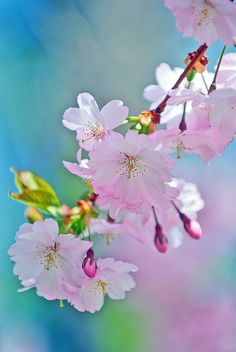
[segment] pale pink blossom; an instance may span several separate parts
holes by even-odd
[[[183,33],[184,36],[191,36],[198,40],[201,44],[205,42],[209,45],[212,45],[217,39],[221,39],[226,45],[234,45],[234,37],[236,33],[236,6],[232,1],[226,0],[180,0],[182,1],[174,0],[164,0],[165,5],[170,8],[173,14],[176,18],[176,22],[178,30]]]
[[[195,92],[184,89],[177,89],[170,92],[171,97],[167,104],[181,104],[185,102],[192,101],[192,109],[190,113],[187,113],[185,118],[187,129],[182,131],[172,124],[172,128],[165,131],[158,131],[153,134],[152,138],[156,139],[157,143],[162,143],[166,150],[191,153],[198,153],[207,162],[224,152],[225,148],[233,139],[236,132],[236,121],[235,117],[236,101],[236,90],[230,88],[226,89],[218,89],[212,92],[209,96],[205,96],[199,92]]]
[[[37,221],[33,224],[25,224],[21,226],[16,236],[16,243],[11,246],[8,252],[11,258],[15,263],[13,272],[22,280],[22,285],[27,289],[32,287],[36,287],[38,294],[50,300],[55,299],[61,299],[65,298],[65,294],[62,288],[62,279],[72,284],[77,276],[77,264],[82,261],[87,251],[91,246],[90,241],[83,241],[71,234],[59,234],[57,222],[52,219],[47,219],[44,221]]]
[[[169,92],[176,82],[184,70],[182,68],[176,67],[172,70],[169,65],[165,63],[161,63],[156,69],[155,74],[157,85],[150,85],[145,88],[143,95],[148,101],[152,102],[150,109],[155,109],[161,102]],[[182,106],[177,106],[174,108],[171,106],[167,106],[161,115],[161,123],[168,123],[173,120],[180,120],[182,115],[183,110]],[[194,78],[189,87],[190,91],[196,90],[205,94],[207,93],[207,90],[201,75],[197,73]],[[209,72],[206,70],[203,74],[205,82],[209,87],[213,79],[214,74]],[[186,78],[180,85],[181,88],[186,88],[190,85]],[[188,113],[191,109],[191,106],[188,104],[187,109]]]
[[[79,108],[70,108],[65,111],[63,118],[63,122],[64,126],[68,128],[77,132],[77,138],[79,142],[81,147],[87,150],[93,149],[94,143],[97,141],[101,141],[107,138],[113,129],[120,125],[128,116],[128,108],[124,106],[122,101],[118,100],[113,100],[108,103],[100,110],[93,96],[88,93],[81,93],[77,99]]]
[[[35,288],[35,283],[36,285],[35,279],[30,279],[26,280],[22,280],[21,283],[22,287],[17,290],[17,292],[24,292],[32,288]]]
[[[103,235],[106,239],[107,244],[110,244],[113,240],[117,239],[120,235],[122,235],[126,232],[126,228],[124,223],[122,222],[124,221],[112,221],[109,219],[99,217],[97,218],[91,219],[90,225],[90,229],[91,233]]]
[[[96,260],[96,269],[93,274],[88,276],[85,272],[80,275],[77,286],[64,284],[64,289],[67,293],[69,302],[78,310],[82,312],[87,311],[93,313],[100,310],[104,303],[105,294],[112,299],[117,300],[124,299],[127,292],[135,287],[135,283],[130,273],[135,272],[139,269],[134,265],[120,261],[116,261],[112,258],[106,258]],[[82,284],[81,281],[81,276],[82,278]]]
[[[130,131],[124,136],[118,134],[111,140],[97,144],[95,150],[90,152],[90,157],[89,166],[95,171],[91,182],[95,193],[99,195],[98,200],[98,204],[109,210],[111,218],[116,218],[117,214],[122,210],[128,210],[132,212],[142,212],[144,206],[169,207],[169,199],[173,198],[177,195],[174,189],[167,184],[171,179],[170,169],[174,166],[173,160],[168,155],[157,148],[156,142],[146,135],[141,135],[134,131]]]
[[[141,243],[146,242],[150,240],[150,234],[152,237],[153,226],[152,222],[148,221],[144,221],[143,216],[139,214],[127,212],[119,219],[117,219],[112,222],[106,219],[102,218],[98,218],[92,219],[90,225],[90,229],[91,233],[101,234],[106,238],[108,245],[114,240],[121,236],[126,236],[128,235],[133,237]]]
[[[78,163],[74,163],[66,161],[63,161],[63,164],[68,171],[80,177],[88,180],[92,178],[91,171],[88,165],[88,159],[83,159],[81,158],[81,154],[82,150],[80,148],[77,153],[77,159]]]
[[[174,202],[180,211],[184,214],[192,221],[196,221],[198,212],[204,207],[204,202],[195,183],[187,182],[182,179],[173,179],[170,183],[171,187],[175,188],[179,191],[179,195]],[[174,248],[176,248],[180,246],[182,242],[185,231],[179,215],[174,206],[170,203],[170,207],[166,209],[155,209],[159,224],[158,232],[164,235],[168,240],[169,245]],[[123,220],[124,230],[141,242],[153,242],[156,224],[155,219],[152,213],[148,220],[144,224],[139,214],[128,213]],[[167,251],[163,247],[163,252]]]

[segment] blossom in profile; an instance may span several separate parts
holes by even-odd
[[[119,261],[115,261],[114,258],[106,258],[96,260],[96,271],[93,271],[93,276],[90,271],[88,276],[85,271],[82,273],[77,286],[64,284],[64,289],[67,294],[67,298],[72,305],[78,310],[82,312],[86,311],[93,313],[100,310],[104,303],[105,295],[114,300],[120,300],[125,298],[127,292],[135,287],[135,283],[130,273],[136,272],[138,269],[135,265]],[[82,278],[82,284],[81,281],[81,276]]]
[[[118,100],[113,100],[109,102],[100,110],[93,96],[88,93],[83,93],[78,96],[77,101],[80,108],[70,108],[65,111],[62,122],[63,122],[64,126],[71,130],[77,131],[77,138],[79,142],[81,147],[87,150],[93,149],[94,143],[98,141],[102,141],[108,137],[112,130],[118,126],[127,118],[128,114],[128,108],[124,106],[122,101]]]
[[[152,102],[150,109],[155,109],[161,102],[169,92],[176,82],[184,70],[180,67],[176,67],[172,69],[167,63],[162,63],[155,69],[155,76],[157,83],[147,86],[144,90],[143,94],[144,98],[151,102]],[[161,113],[161,123],[167,123],[173,120],[181,119],[182,113],[183,110],[181,106],[175,106],[175,109],[171,106],[166,106],[165,110]],[[191,92],[192,91],[196,90],[205,94],[207,93],[206,87],[202,78],[200,74],[196,74],[194,78],[189,87]],[[204,74],[204,79],[206,84],[210,86],[213,79],[214,74],[205,70]],[[180,88],[186,88],[189,86],[189,82],[185,78],[184,81],[180,84]],[[188,106],[187,108],[189,112],[192,107]]]
[[[126,214],[123,221],[123,233],[131,235],[141,243],[148,242],[153,242],[153,237],[155,245],[160,252],[164,253],[167,249],[167,245],[173,248],[179,247],[182,243],[185,231],[186,231],[180,218],[179,212],[176,209],[171,201],[170,207],[166,209],[154,209],[158,222],[156,222],[152,211],[150,217],[144,224],[141,217],[139,214],[129,213]],[[180,212],[186,216],[192,223],[194,225],[199,211],[204,207],[204,202],[196,185],[191,182],[187,182],[183,179],[178,179],[174,178],[170,183],[171,187],[177,189],[179,193],[178,197],[174,201]],[[188,230],[190,229],[189,222],[185,221]]]
[[[180,1],[176,0],[164,0],[165,5],[170,8],[173,14],[176,18],[176,22],[178,30],[183,33],[184,36],[189,36],[193,37],[201,43],[207,43],[207,45],[212,45],[217,39],[221,39],[226,45],[234,45],[234,40],[233,38],[236,34],[236,6],[232,1],[226,0],[184,0]]]
[[[63,161],[63,164],[68,171],[78,176],[87,180],[91,179],[92,175],[91,177],[90,169],[88,165],[88,159],[82,159],[81,156],[81,152],[82,152],[81,148],[80,148],[77,153],[77,163],[67,162],[69,161]]]
[[[99,218],[95,218],[91,219],[90,228],[91,233],[94,233],[102,235],[105,237],[107,244],[111,244],[113,240],[117,239],[119,236],[124,234],[126,230],[125,225],[122,220],[117,222],[114,220],[108,217],[108,219],[103,218],[101,217],[97,217]]]
[[[13,273],[17,275],[22,282],[24,289],[28,289],[32,287],[36,287],[38,294],[50,300],[55,299],[64,299],[66,295],[62,288],[62,280],[72,284],[77,276],[77,266],[83,259],[87,251],[91,246],[90,241],[83,241],[71,234],[59,234],[58,226],[56,221],[52,219],[47,219],[44,221],[37,221],[33,224],[25,224],[21,226],[16,236],[16,243],[11,246],[8,252],[11,258],[15,263]]]
[[[185,119],[186,123],[186,129],[181,131],[177,125],[167,130],[157,131],[151,137],[156,139],[157,143],[162,143],[165,149],[169,151],[174,151],[200,154],[204,161],[208,162],[223,153],[226,147],[233,139],[236,129],[235,111],[236,107],[236,90],[230,88],[226,89],[218,89],[206,96],[198,92],[190,91],[186,89],[175,89],[170,92],[171,97],[167,104],[181,104],[185,102],[192,101],[192,109],[190,113],[186,113]]]
[[[167,184],[172,178],[170,170],[174,167],[174,163],[171,157],[157,148],[156,142],[146,135],[141,135],[134,131],[128,131],[125,137],[117,133],[115,137],[110,140],[97,144],[95,149],[90,152],[90,158],[89,165],[94,172],[91,181],[95,193],[99,195],[98,200],[104,207],[106,206],[109,211],[111,218],[115,219],[118,213],[122,210],[128,210],[132,212],[142,212],[142,208],[150,209],[151,205],[158,207],[169,207],[169,199],[175,198],[178,193]]]

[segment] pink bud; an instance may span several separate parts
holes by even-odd
[[[168,241],[166,237],[165,236],[162,231],[162,227],[158,224],[156,226],[156,230],[155,235],[154,242],[157,249],[160,253],[166,253],[166,252],[168,248]]]
[[[88,258],[92,258],[93,260],[94,256],[94,252],[92,248],[90,248],[87,252],[87,256]]]
[[[91,248],[87,251],[87,255],[83,261],[82,266],[83,269],[86,275],[91,278],[95,277],[96,273],[97,265],[96,267],[96,262],[94,258],[94,252]]]
[[[202,236],[202,230],[200,225],[196,220],[192,220],[188,223],[185,223],[184,226],[185,229],[188,234],[193,238],[197,240],[201,238]]]
[[[202,230],[200,225],[196,220],[192,220],[188,218],[185,214],[181,213],[180,212],[180,217],[183,223],[185,230],[192,238],[196,239],[200,239],[202,236]]]

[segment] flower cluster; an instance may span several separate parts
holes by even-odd
[[[118,261],[113,258],[96,259],[94,248],[95,234],[103,235],[108,243],[120,236],[132,236],[141,243],[152,242],[153,249],[165,254],[169,247],[178,248],[186,235],[198,240],[202,237],[202,230],[197,218],[198,212],[205,206],[196,184],[174,177],[174,166],[184,153],[197,154],[207,163],[223,153],[226,147],[233,139],[236,132],[236,54],[231,53],[225,54],[224,47],[214,72],[207,72],[208,59],[205,52],[216,39],[222,39],[225,45],[234,44],[236,33],[236,4],[228,0],[198,0],[186,1],[164,0],[165,5],[170,8],[176,17],[177,27],[184,35],[191,36],[203,43],[197,50],[188,54],[184,60],[185,69],[177,67],[173,69],[166,63],[161,63],[156,70],[156,85],[149,85],[144,90],[143,96],[151,102],[150,110],[141,112],[138,116],[129,116],[129,109],[119,100],[112,100],[100,109],[93,96],[88,93],[81,93],[78,97],[78,107],[66,109],[62,122],[65,127],[75,132],[78,145],[77,162],[63,162],[67,170],[83,179],[88,187],[88,194],[72,208],[61,203],[52,187],[45,181],[31,172],[14,170],[19,194],[10,193],[11,197],[28,205],[26,216],[30,223],[22,225],[16,236],[16,242],[9,250],[9,254],[15,263],[14,272],[20,279],[23,287],[19,291],[36,288],[37,294],[49,300],[66,300],[78,310],[93,312],[100,310],[104,302],[105,294],[112,299],[123,299],[126,292],[135,287],[135,282],[130,274],[138,270],[135,265]],[[121,125],[126,126],[126,133],[122,134],[119,129]]]

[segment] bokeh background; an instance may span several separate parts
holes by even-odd
[[[62,127],[61,116],[67,107],[76,105],[76,97],[79,92],[88,91],[95,96],[100,106],[114,98],[122,99],[130,108],[130,113],[134,115],[148,107],[148,103],[142,98],[143,87],[154,82],[154,68],[161,62],[183,67],[184,55],[197,47],[197,43],[190,39],[183,38],[176,30],[174,18],[159,0],[0,0],[0,224],[0,352],[144,352],[236,352],[236,157],[236,144],[232,142],[223,156],[212,162],[210,167],[205,165],[196,157],[184,157],[177,163],[176,174],[198,184],[206,205],[200,216],[204,234],[202,241],[196,242],[186,237],[183,246],[177,250],[172,250],[166,255],[161,255],[152,248],[140,244],[131,239],[121,238],[109,247],[105,246],[100,250],[104,256],[112,254],[117,258],[135,263],[141,268],[136,275],[137,288],[123,301],[107,301],[102,311],[94,315],[78,312],[70,306],[60,309],[57,302],[49,302],[37,296],[34,292],[18,293],[19,283],[12,273],[12,264],[7,256],[7,249],[13,243],[15,234],[20,224],[24,222],[24,206],[15,203],[8,198],[7,191],[15,189],[10,167],[33,170],[53,184],[63,201],[71,206],[84,190],[78,178],[68,173],[62,166],[62,160],[75,160],[76,145],[74,134]],[[208,52],[212,70],[223,44],[218,42]]]

